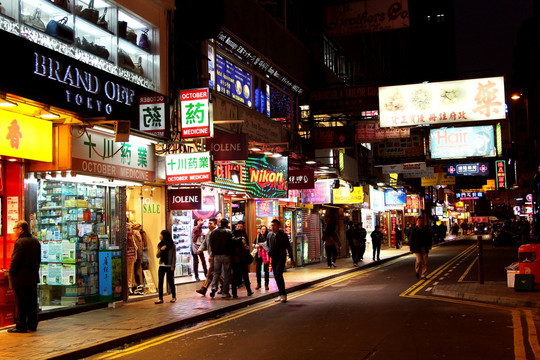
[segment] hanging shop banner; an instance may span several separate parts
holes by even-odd
[[[397,190],[389,189],[385,189],[384,193],[385,205],[386,206],[406,205],[406,192],[405,188],[398,188]]]
[[[495,160],[496,174],[496,188],[497,190],[502,189],[506,189],[506,165],[505,160],[497,160],[496,162]]]
[[[198,183],[212,181],[212,164],[210,154],[210,152],[199,152],[196,153],[170,154],[166,155],[166,182],[169,184],[192,183]]]
[[[245,181],[245,162],[225,162],[215,161],[214,164],[214,179],[212,184],[207,184],[210,186],[234,191],[245,192],[246,188]]]
[[[144,132],[158,136],[165,137],[166,121],[167,112],[166,109],[166,97],[162,95],[144,95],[139,98],[139,129]]]
[[[420,199],[419,195],[413,194],[406,196],[406,202],[404,214],[406,216],[418,216],[420,213]]]
[[[206,145],[207,143],[207,150],[211,150],[215,161],[242,160],[247,160],[248,156],[248,143],[246,134],[228,134],[218,133],[220,134],[215,134],[213,138],[207,138]]]
[[[305,169],[303,170],[289,170],[288,188],[289,190],[298,189],[314,189],[314,169]]]
[[[350,148],[354,146],[354,128],[351,126],[340,126],[336,127],[317,127],[312,129],[312,139],[311,143],[313,147],[317,149],[334,148]]]
[[[3,110],[0,110],[0,155],[16,157],[18,158],[35,160],[47,162],[52,162],[53,154],[53,149],[52,122],[39,119],[32,117]]]
[[[382,141],[386,139],[403,138],[410,138],[410,128],[379,128],[378,122],[366,123],[360,123],[356,125],[356,129],[355,136],[357,143],[367,143],[378,142]]]
[[[477,191],[479,192],[474,191],[472,192],[464,192],[456,193],[455,196],[457,200],[475,200],[485,198],[485,194],[483,192]]]
[[[78,138],[72,138],[72,170],[77,173],[81,173],[142,182],[151,182],[155,181],[155,175],[154,146],[145,144],[135,141],[124,143],[115,142],[114,134],[107,134],[87,129],[85,134]]]
[[[489,157],[496,156],[496,151],[494,141],[494,131],[493,126],[477,126],[475,127],[443,128],[430,130],[430,150],[432,159],[459,159],[467,157]]]
[[[454,163],[447,163],[447,172],[446,176],[489,176],[489,163],[485,162],[481,162],[479,163],[468,163],[464,164]]]
[[[332,185],[333,181],[327,180],[319,180],[315,182],[313,189],[306,189],[301,191],[302,204],[328,204],[332,202],[331,183]]]
[[[421,180],[421,186],[426,186],[447,185],[455,185],[456,183],[456,178],[454,177],[448,177],[447,178],[446,173],[439,172],[441,173],[435,173],[433,177],[422,177]]]
[[[380,127],[390,127],[415,126],[420,125],[478,121],[504,119],[506,117],[505,100],[504,77],[494,77],[454,81],[416,84],[399,86],[379,87]]]
[[[202,207],[202,192],[201,188],[191,188],[189,189],[172,189],[168,191],[168,202],[170,210],[200,210]]]
[[[374,188],[370,185],[369,190],[370,209],[376,211],[383,212],[386,210],[385,207],[384,192]]]
[[[249,197],[256,198],[287,198],[288,194],[287,190],[288,186],[288,157],[275,158],[264,155],[250,155],[246,163],[245,171],[246,173],[246,192]]]
[[[409,27],[409,13],[407,0],[396,1],[390,0],[364,0],[366,1],[348,2],[338,5],[329,6],[326,10],[326,27],[329,36],[346,36],[355,34],[375,32],[391,30]]]
[[[257,200],[256,203],[256,217],[279,217],[279,201],[277,200]]]
[[[181,118],[182,138],[195,138],[212,136],[210,116],[209,95],[209,90],[206,88],[202,89],[197,89],[181,91],[180,95],[181,113]]]
[[[252,107],[252,77],[249,72],[236,65],[217,52],[215,56],[216,74],[216,90],[220,93],[249,107]]]
[[[363,187],[361,186],[357,187],[353,187],[352,192],[349,186],[341,186],[338,188],[333,190],[333,204],[360,204],[364,202],[363,193]]]
[[[425,163],[405,163],[401,164],[383,165],[381,169],[383,174],[387,174],[396,173],[403,174],[403,175],[411,173],[416,173],[420,171],[426,171],[428,168]]]

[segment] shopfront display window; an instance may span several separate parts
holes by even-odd
[[[34,199],[34,204],[27,203],[27,210],[29,211],[34,234],[41,243],[41,258],[39,292],[39,303],[43,310],[101,301],[100,296],[100,280],[111,281],[107,279],[101,279],[100,268],[101,251],[120,250],[116,243],[116,234],[112,229],[111,219],[117,218],[114,213],[116,208],[115,189],[102,186],[51,180],[42,180],[28,187],[28,191],[37,191],[37,196],[27,196]],[[109,264],[105,268],[109,271]]]

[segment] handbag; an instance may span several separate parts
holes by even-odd
[[[108,60],[110,54],[106,47],[95,44],[88,41],[83,37],[81,42],[80,38],[77,38],[77,47],[90,53],[102,58],[106,60]]]
[[[130,56],[125,52],[121,49],[119,50],[118,59],[118,65],[130,70],[133,71],[135,70],[135,66]]]
[[[37,29],[44,32],[46,30],[46,26],[45,25],[41,19],[41,9],[37,8],[36,8],[33,15],[24,15],[23,14],[22,19],[24,23]]]
[[[139,57],[139,61],[136,65],[135,63],[135,67],[134,71],[139,74],[142,75],[144,75],[144,71],[142,65],[142,59],[143,58]]]
[[[97,23],[99,16],[99,12],[98,10],[94,8],[94,0],[90,0],[89,3],[88,7],[84,9],[81,11],[80,16],[86,20],[95,24],[97,24]]]
[[[127,30],[127,22],[125,21],[118,21],[117,25],[118,29],[118,36],[124,38],[124,39],[126,38]]]
[[[151,48],[148,36],[149,29],[145,29],[147,30],[143,30],[141,36],[140,35],[138,46],[144,50],[148,52],[152,51],[151,50]]]
[[[137,35],[134,30],[128,29],[126,35],[126,40],[127,40],[132,43],[136,45],[137,43]]]
[[[45,32],[50,35],[60,40],[70,44],[74,42],[73,37],[73,29],[67,26],[68,17],[65,17],[60,20],[56,21],[57,20],[51,20],[47,25]]]
[[[106,18],[107,12],[107,8],[105,8],[103,14],[102,14],[97,21],[97,25],[105,29],[106,30],[108,30],[108,23],[105,18]]]

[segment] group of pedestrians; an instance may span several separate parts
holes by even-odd
[[[351,254],[353,263],[353,266],[357,267],[359,262],[363,261],[363,257],[366,249],[366,241],[367,231],[363,228],[362,223],[353,224],[355,223],[353,221],[349,221],[345,233],[349,246],[351,250]]]

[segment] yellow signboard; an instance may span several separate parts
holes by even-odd
[[[353,187],[353,191],[351,193],[349,186],[343,186],[337,189],[333,189],[333,204],[343,204],[362,203],[364,202],[363,197],[363,187],[361,186],[357,187]]]
[[[435,173],[433,177],[422,177],[421,180],[421,186],[427,186],[446,185],[454,185],[456,182],[455,177],[446,177],[445,173],[440,172],[442,173]]]
[[[11,112],[0,110],[0,155],[9,156],[25,159],[37,160],[47,162],[52,162],[53,149],[52,142],[52,122],[48,121],[40,120],[36,118]]]

